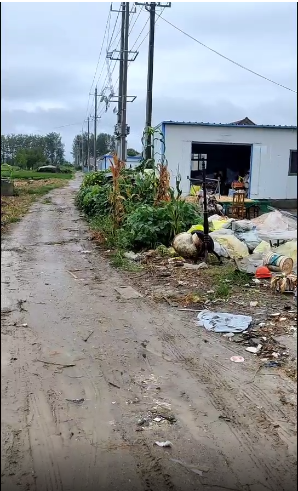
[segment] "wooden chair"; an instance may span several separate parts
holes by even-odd
[[[233,196],[233,201],[232,205],[229,209],[228,212],[228,216],[232,217],[230,218],[244,219],[246,215],[245,202],[245,192],[241,191],[236,191]]]

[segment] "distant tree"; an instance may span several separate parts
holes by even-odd
[[[30,148],[32,149],[25,149],[19,150],[16,156],[16,162],[19,167],[24,168],[28,170],[33,170],[47,162],[47,159],[45,155],[42,150],[43,149],[34,148]]]
[[[128,148],[130,149],[127,149],[127,156],[131,156],[131,157],[135,156],[140,155],[140,152],[139,152],[132,148]]]
[[[61,135],[54,133],[50,133],[44,136],[40,135],[27,135],[19,134],[1,135],[1,162],[9,163],[13,165],[17,164],[16,158],[23,160],[18,153],[22,150],[35,150],[41,152],[41,154],[47,158],[48,162],[54,165],[61,165],[64,160],[64,145],[62,142]]]
[[[105,154],[110,153],[115,151],[115,136],[104,133],[100,133],[97,137],[96,142],[96,158],[98,158]],[[72,148],[72,154],[74,158],[75,163],[78,154],[81,161],[82,143],[83,141],[83,148],[84,164],[87,165],[88,145],[88,137],[87,133],[82,133],[84,134],[79,134],[74,137]],[[94,157],[94,135],[90,133],[89,138],[89,147],[90,157]]]

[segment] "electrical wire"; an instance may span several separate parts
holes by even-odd
[[[163,21],[170,25],[178,31],[180,32],[200,45],[224,59],[245,70],[271,83],[287,90],[293,92],[297,94],[297,91],[294,90],[271,79],[239,63],[224,55],[212,48],[208,46],[192,36],[173,24],[162,16],[163,11],[161,14],[157,14]]]
[[[94,83],[98,69],[99,64],[102,53],[103,52],[104,44],[105,39],[108,27],[110,23],[111,13],[111,8],[110,8],[108,16],[106,23],[104,34],[100,51],[98,58],[96,67],[93,78],[91,86],[89,92],[88,101],[87,103],[86,118],[88,114],[90,101],[91,93]]]

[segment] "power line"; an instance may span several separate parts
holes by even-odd
[[[110,21],[111,14],[111,10],[109,10],[108,18],[107,19],[104,34],[100,51],[98,58],[96,67],[93,78],[91,86],[89,90],[88,101],[87,105],[86,116],[88,115],[91,93],[94,83],[98,69],[99,64],[102,53],[104,47],[104,43],[107,31]]]
[[[166,19],[162,17],[162,12],[161,14],[157,14],[163,21],[167,23],[180,32],[197,43],[202,46],[226,60],[243,69],[265,80],[283,88],[292,92],[296,93],[298,92],[294,90],[277,82],[250,69],[239,63],[220,53],[214,49],[208,46],[176,26]]]

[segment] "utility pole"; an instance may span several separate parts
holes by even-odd
[[[119,82],[118,103],[117,122],[117,126],[119,130],[122,128],[122,111],[123,89],[123,69],[124,55],[123,57],[124,51],[125,33],[126,13],[125,6],[125,2],[121,2],[121,28],[120,49],[119,72]],[[121,138],[116,140],[118,144],[117,153],[120,159],[122,158],[122,151]]]
[[[90,118],[88,115],[87,122],[87,167],[89,173],[90,171]]]
[[[133,7],[130,11],[130,6],[129,2],[121,2],[121,7],[119,11],[111,9],[114,12],[121,12],[121,26],[120,49],[119,51],[115,50],[107,53],[107,58],[111,60],[119,60],[119,86],[118,95],[109,99],[109,102],[117,102],[117,123],[115,126],[115,136],[117,143],[117,153],[120,160],[125,161],[126,159],[126,138],[130,131],[130,129],[127,125],[127,102],[133,102],[137,97],[127,95],[127,80],[128,62],[134,61],[138,55],[138,51],[130,51],[128,48],[129,26],[129,21],[130,13],[135,13],[135,8]]]
[[[148,65],[147,82],[147,89],[146,112],[146,120],[145,125],[146,139],[145,156],[146,160],[150,160],[153,158],[152,151],[152,137],[149,130],[152,126],[152,109],[153,87],[154,56],[155,34],[156,12],[156,8],[162,8],[171,7],[171,2],[149,2],[141,3],[137,2],[136,5],[144,5],[150,16],[149,31]]]
[[[121,159],[124,163],[126,160],[126,142],[127,130],[126,126],[127,114],[127,82],[128,60],[128,48],[129,26],[129,2],[125,2],[125,28],[124,39],[123,62],[123,70],[122,93],[122,107],[121,130]]]
[[[94,171],[98,170],[97,169],[96,154],[96,148],[97,130],[97,87],[95,87],[94,100]]]
[[[84,171],[84,141],[83,132],[83,128],[82,128],[81,145],[81,161],[82,171]]]

